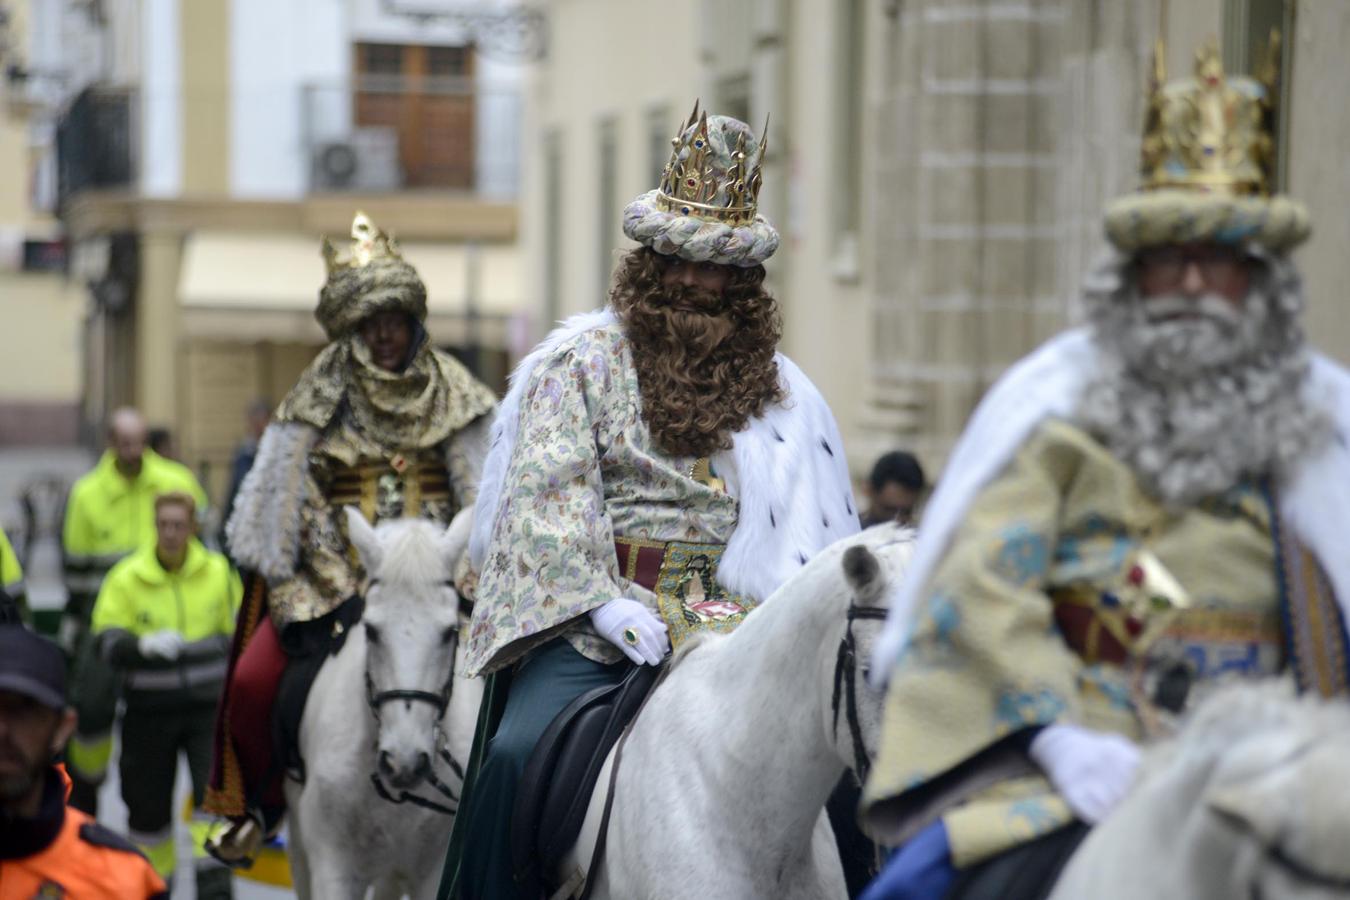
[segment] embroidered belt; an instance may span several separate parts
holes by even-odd
[[[370,522],[377,520],[383,492],[401,495],[402,515],[406,517],[419,517],[423,503],[451,500],[453,495],[448,473],[443,463],[405,461],[405,457],[397,456],[389,462],[370,463],[336,468],[327,493],[328,502],[334,506],[356,505]]]
[[[672,648],[677,648],[692,634],[702,631],[729,632],[758,604],[751,598],[726,592],[717,581],[716,572],[725,549],[725,545],[676,542],[662,542],[616,538],[615,545],[621,576],[651,591],[657,596],[658,611],[667,625]]]
[[[1162,626],[1105,603],[1101,592],[1088,588],[1069,588],[1053,592],[1055,621],[1066,643],[1088,664],[1103,662],[1123,666],[1140,655],[1154,639],[1164,636],[1189,642],[1281,644],[1282,632],[1278,615],[1273,613],[1254,613],[1230,610],[1209,610],[1193,608],[1171,612]]]

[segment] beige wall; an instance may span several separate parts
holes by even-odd
[[[42,273],[0,272],[0,327],[4,330],[3,349],[0,353],[0,403],[17,401],[31,403],[73,403],[78,400],[80,389],[81,323],[86,300],[84,288],[57,275]]]
[[[1296,255],[1304,275],[1308,301],[1307,331],[1318,348],[1344,363],[1350,363],[1350,316],[1346,316],[1346,298],[1350,290],[1350,104],[1346,98],[1350,85],[1350,4],[1340,0],[1299,0],[1291,86],[1292,102],[1289,141],[1289,193],[1308,204],[1313,224],[1312,238]]]
[[[647,171],[646,117],[652,109],[668,108],[672,137],[679,118],[686,115],[698,90],[693,2],[668,3],[663,0],[554,0],[550,5],[550,54],[534,75],[526,130],[525,161],[522,230],[537,306],[534,317],[541,331],[544,325],[546,219],[542,145],[545,135],[558,134],[565,177],[560,185],[562,213],[559,296],[563,315],[594,308],[604,303],[608,279],[599,277],[601,217],[609,229],[611,249],[633,246],[622,237],[620,222],[623,208],[635,195],[654,186]],[[619,151],[615,176],[615,208],[599,210],[600,175],[597,157],[599,122],[609,119],[617,123]]]

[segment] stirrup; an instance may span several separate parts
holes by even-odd
[[[232,820],[226,828],[217,831],[204,841],[204,849],[214,859],[232,869],[250,869],[262,846],[265,837],[262,823],[251,813],[241,818]]]

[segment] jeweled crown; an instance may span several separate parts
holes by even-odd
[[[663,210],[733,226],[748,225],[755,220],[759,195],[762,185],[762,167],[767,141],[767,119],[764,131],[758,141],[739,123],[734,123],[740,130],[733,145],[726,147],[729,160],[719,153],[710,134],[708,117],[697,101],[689,118],[672,141],[673,148],[670,161],[664,170],[656,197],[656,205]]]
[[[1275,122],[1279,69],[1279,33],[1272,31],[1268,53],[1255,78],[1225,76],[1216,41],[1210,41],[1196,52],[1194,78],[1167,84],[1162,41],[1156,44],[1142,149],[1143,190],[1174,188],[1216,193],[1269,195],[1275,181]]]
[[[333,242],[326,236],[322,239],[322,250],[328,274],[332,275],[336,270],[361,268],[378,259],[403,259],[396,240],[381,229],[362,211],[357,211],[351,227],[351,245],[346,253],[341,253]]]

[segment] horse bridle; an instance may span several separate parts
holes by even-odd
[[[832,701],[833,737],[837,741],[842,700],[847,725],[850,735],[854,757],[854,772],[860,784],[865,781],[870,766],[858,714],[857,689],[857,646],[852,624],[857,620],[874,621],[884,621],[888,613],[887,607],[859,606],[850,604],[847,613],[847,621],[844,635],[841,639],[837,655],[833,681]]]
[[[380,711],[384,704],[398,700],[430,703],[436,710],[434,726],[441,735],[440,725],[447,712],[453,692],[454,668],[452,663],[445,683],[439,692],[410,689],[395,689],[377,692],[369,669],[369,654],[367,654],[364,675],[368,705],[378,725],[380,718]],[[449,801],[455,804],[453,808],[433,800],[421,797],[400,788],[398,796],[392,795],[380,778],[378,771],[370,772],[370,779],[377,793],[382,799],[395,804],[410,803],[446,815],[455,815],[459,799],[452,789],[437,777],[433,767],[426,775],[426,783]],[[463,769],[444,747],[438,747],[438,755],[462,781],[464,776]],[[457,651],[458,633],[452,639],[451,659]],[[373,578],[366,590],[378,583]],[[461,614],[465,602],[461,599]]]

